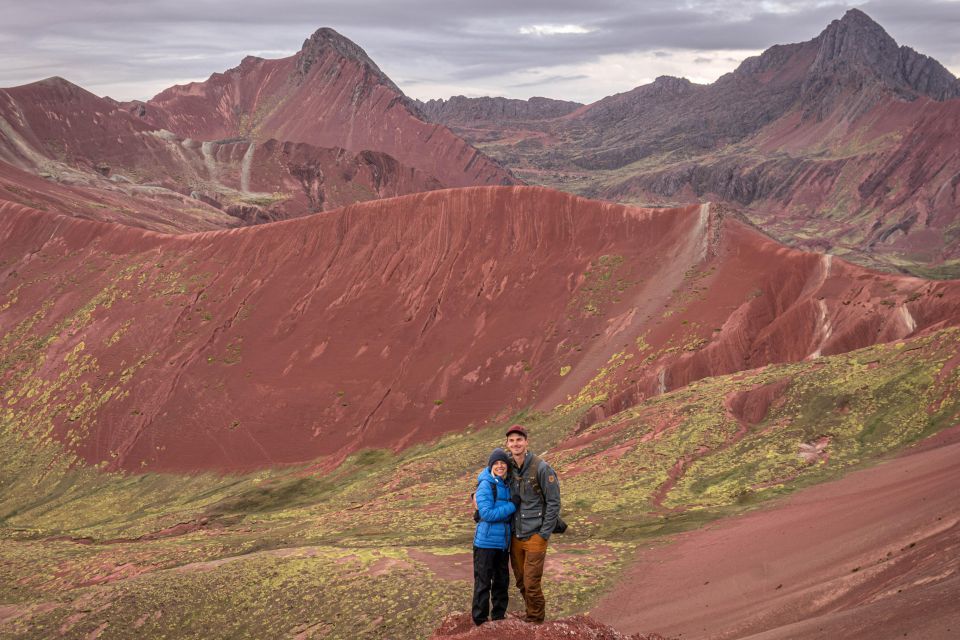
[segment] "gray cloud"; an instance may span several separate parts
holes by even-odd
[[[711,60],[706,52],[759,50],[775,44],[809,40],[851,6],[859,6],[886,28],[895,39],[948,64],[960,56],[954,35],[960,27],[960,3],[946,0],[917,0],[908,7],[896,0],[872,0],[865,2],[806,0],[762,4],[746,0],[697,0],[679,5],[673,1],[593,0],[588,8],[582,0],[485,0],[416,0],[404,3],[361,0],[278,0],[272,3],[211,0],[159,0],[148,4],[123,0],[33,0],[0,0],[0,60],[0,86],[11,86],[58,74],[99,93],[115,89],[117,98],[145,98],[173,82],[200,79],[238,64],[245,53],[262,52],[263,57],[280,57],[295,52],[306,37],[319,26],[331,26],[361,45],[389,76],[416,95],[415,88],[431,85],[468,86],[516,74],[501,86],[518,91],[554,83],[582,75],[569,67],[598,61],[602,55],[641,53],[672,60],[676,51],[693,52],[689,59]],[[548,35],[522,34],[520,28],[533,25],[579,25],[589,33]],[[535,69],[545,80],[526,82],[522,76]],[[588,88],[581,94],[590,94],[590,77],[576,78]]]
[[[507,85],[512,88],[524,88],[549,85],[565,82],[573,82],[581,80],[585,80],[590,77],[581,73],[576,75],[553,75],[526,82],[514,83]]]

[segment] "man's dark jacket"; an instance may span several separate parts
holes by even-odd
[[[536,469],[529,469],[534,455],[528,451],[521,467],[517,467],[515,460],[511,456],[511,491],[520,495],[521,499],[520,507],[514,516],[513,530],[518,538],[525,539],[537,533],[547,540],[556,526],[561,506],[559,480],[553,469],[541,459]],[[537,486],[539,481],[540,492]]]

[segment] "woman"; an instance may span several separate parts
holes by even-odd
[[[511,520],[519,502],[519,496],[512,497],[507,480],[509,454],[497,447],[490,456],[487,467],[479,473],[476,500],[479,516],[475,535],[473,552],[475,584],[472,611],[472,617],[475,624],[480,625],[487,621],[489,615],[492,620],[504,619],[508,603],[509,569],[509,550],[511,535]]]

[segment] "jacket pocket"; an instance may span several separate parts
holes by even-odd
[[[531,534],[540,530],[543,519],[543,512],[541,508],[536,508],[532,509],[522,509],[517,533],[518,537],[527,537]]]

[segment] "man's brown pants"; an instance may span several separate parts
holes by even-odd
[[[511,563],[517,586],[524,600],[526,611],[526,620],[530,622],[543,623],[545,616],[545,600],[541,587],[541,583],[548,541],[538,534],[534,535],[524,541],[513,536],[510,551]]]

